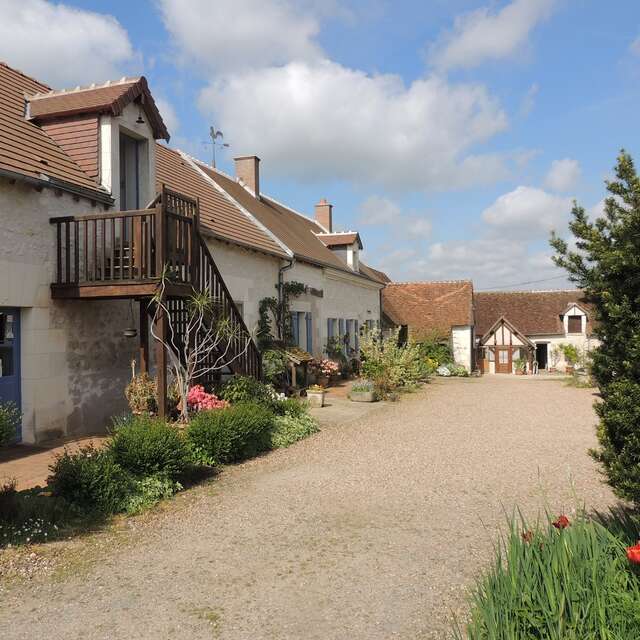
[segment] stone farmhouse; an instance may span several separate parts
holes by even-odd
[[[362,242],[357,232],[336,232],[331,204],[321,199],[309,217],[267,196],[260,183],[260,163],[254,155],[235,159],[236,176],[229,176],[165,145],[170,137],[144,76],[59,92],[5,64],[0,66],[0,401],[13,401],[22,409],[23,421],[18,440],[29,442],[103,430],[112,416],[126,409],[123,391],[131,375],[131,363],[158,376],[161,411],[166,401],[167,351],[150,336],[151,301],[164,269],[171,269],[172,281],[166,292],[170,314],[157,318],[157,334],[166,336],[167,326],[184,312],[185,301],[194,289],[214,294],[226,318],[250,346],[236,353],[229,372],[260,376],[261,354],[253,337],[262,298],[278,296],[286,282],[302,282],[305,291],[292,301],[290,318],[296,343],[319,358],[331,336],[356,352],[360,328],[380,324],[381,292],[388,278],[360,261]]]
[[[594,322],[591,308],[579,290],[559,291],[490,291],[474,292],[471,281],[451,281],[445,282],[391,283],[383,290],[383,319],[386,326],[401,327],[401,335],[417,340],[428,336],[439,335],[450,341],[455,362],[464,366],[469,372],[476,369],[485,374],[514,373],[517,359],[527,360],[529,372],[535,363],[539,371],[554,369],[564,371],[568,364],[559,345],[574,345],[580,353],[588,352],[598,345],[598,340],[593,336]]]

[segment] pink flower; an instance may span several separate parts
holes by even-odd
[[[214,394],[207,393],[202,385],[194,385],[189,391],[187,397],[187,402],[190,409],[194,411],[213,410],[228,407],[229,405],[227,401],[221,400]]]

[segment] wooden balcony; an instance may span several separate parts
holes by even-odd
[[[171,283],[168,294],[177,296],[188,295],[198,283],[196,270],[198,249],[197,228],[197,202],[165,189],[162,197],[154,208],[83,216],[56,217],[49,220],[56,229],[56,280],[51,287],[53,298],[135,298],[153,295],[165,266]]]

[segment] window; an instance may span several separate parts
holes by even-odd
[[[15,347],[14,324],[14,315],[9,313],[0,312],[0,377],[14,376],[14,351]]]
[[[569,315],[568,318],[568,333],[582,333],[582,316],[578,315]]]
[[[120,152],[120,210],[134,210],[140,208],[140,150],[141,142],[121,132],[119,144]]]
[[[241,317],[244,319],[244,303],[241,301],[234,301],[234,303]]]
[[[509,354],[508,350],[504,349],[500,349],[498,352],[499,360],[499,364],[504,365],[508,364],[509,358]]]

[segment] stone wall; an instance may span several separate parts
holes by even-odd
[[[55,234],[48,218],[63,215],[96,214],[104,210],[102,206],[92,207],[90,202],[46,189],[40,191],[19,182],[13,183],[0,178],[0,307],[20,307],[21,323],[21,386],[23,418],[22,441],[39,442],[52,437],[99,432],[105,429],[111,416],[125,410],[124,387],[129,378],[130,361],[137,351],[137,340],[123,338],[122,331],[130,323],[128,303],[123,301],[52,301],[49,287],[55,276]],[[134,309],[134,323],[138,319]]]

